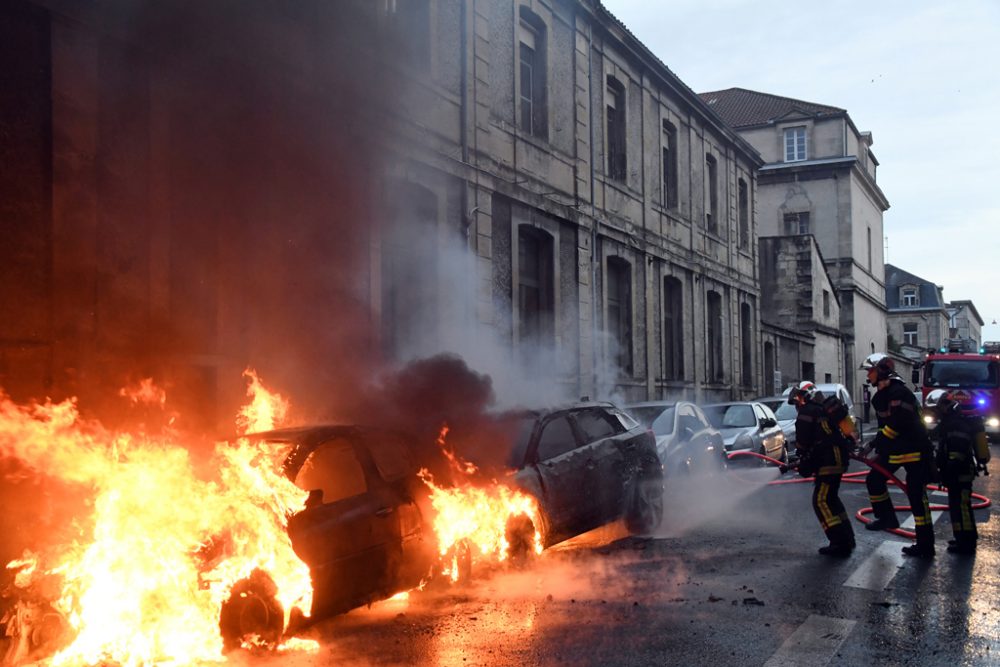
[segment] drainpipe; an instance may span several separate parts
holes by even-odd
[[[593,52],[595,47],[594,42],[593,18],[589,25],[588,72],[588,102],[590,193],[591,225],[591,283],[592,311],[591,316],[592,370],[591,391],[595,392],[597,388],[597,370],[599,346],[598,331],[598,311],[599,305],[597,283],[598,258],[597,241],[597,227],[595,197],[595,149],[593,75]]]

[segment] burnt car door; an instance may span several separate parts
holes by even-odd
[[[429,520],[425,519],[418,502],[426,500],[425,510],[430,510],[426,487],[417,475],[418,469],[414,459],[412,446],[409,439],[400,434],[388,431],[377,431],[367,435],[367,444],[380,477],[392,489],[400,534],[398,549],[394,543],[389,550],[390,572],[393,577],[393,593],[415,587],[427,576],[437,558],[436,540]]]
[[[517,475],[519,483],[528,488],[535,487],[539,489],[540,501],[548,521],[545,539],[547,544],[553,544],[585,531],[596,513],[596,501],[594,491],[596,480],[596,465],[588,462],[588,451],[581,450],[575,427],[571,424],[568,413],[557,413],[545,419],[539,426],[538,432],[527,453],[528,464]],[[535,477],[530,480],[524,477]]]
[[[353,437],[338,436],[323,441],[313,447],[293,477],[294,484],[309,493],[305,509],[290,517],[288,529],[294,550],[310,568],[314,592],[312,614],[318,617],[342,612],[391,593],[394,578],[392,553],[400,550],[400,531],[397,508],[390,488],[380,479],[369,452]]]
[[[589,521],[588,530],[620,517],[624,505],[626,464],[626,453],[635,457],[636,442],[632,442],[621,423],[609,415],[604,409],[594,407],[575,411],[572,416],[584,443],[580,451],[586,453],[585,466],[594,486],[589,487],[587,493],[594,495],[593,514]]]

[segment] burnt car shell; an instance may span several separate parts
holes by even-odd
[[[309,495],[304,508],[289,517],[288,531],[294,551],[309,566],[313,587],[312,618],[319,618],[343,612],[416,586],[431,570],[436,557],[433,536],[428,533],[419,504],[426,502],[426,488],[417,476],[412,446],[405,436],[391,431],[360,426],[333,425],[277,430],[251,436],[259,440],[288,443],[291,447],[283,465],[286,476]]]
[[[639,513],[634,500],[662,503],[662,472],[653,435],[612,404],[595,402],[574,404],[554,409],[508,413],[505,418],[515,421],[520,431],[507,463],[516,470],[515,483],[538,499],[543,515],[543,544],[547,547],[623,517]],[[662,505],[658,505],[652,513],[662,515]],[[654,516],[650,523],[658,523],[658,516]],[[640,531],[643,527],[635,526],[633,530]]]

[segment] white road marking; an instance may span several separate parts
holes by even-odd
[[[850,575],[843,585],[849,587],[879,591],[883,590],[894,577],[906,558],[901,552],[901,548],[904,544],[897,541],[885,541]]]
[[[929,501],[933,504],[942,504],[947,505],[947,492],[937,491],[931,491],[929,494]],[[915,527],[915,521],[912,514],[901,524],[901,528],[908,530],[913,530]],[[943,510],[941,511],[931,511],[932,523],[936,523],[939,517],[943,514]],[[943,496],[944,500],[943,503],[935,502],[935,496],[939,497]]]
[[[815,667],[828,664],[831,659],[853,629],[857,621],[814,615],[810,615],[764,664],[764,667]]]

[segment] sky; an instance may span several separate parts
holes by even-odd
[[[834,3],[807,3],[784,0],[603,0],[605,7],[618,18],[688,86],[698,93],[738,87],[846,109],[858,130],[873,133],[872,151],[879,162],[877,182],[891,204],[883,219],[887,262],[944,287],[945,300],[972,300],[985,323],[982,340],[1000,340],[1000,294],[1000,0],[844,0]]]

